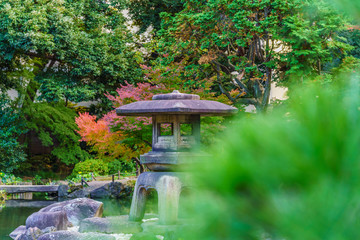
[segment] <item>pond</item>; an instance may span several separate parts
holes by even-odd
[[[9,200],[5,202],[5,207],[0,210],[0,240],[11,240],[9,234],[16,228],[21,225],[25,225],[25,222],[28,216],[44,207],[56,202],[56,201],[40,199],[34,199],[30,200]],[[104,203],[104,216],[113,216],[124,215],[129,214],[129,211],[131,203],[130,199],[126,200],[106,199],[95,199]]]

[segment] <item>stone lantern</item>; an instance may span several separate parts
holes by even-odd
[[[117,115],[124,116],[141,116],[152,117],[153,128],[152,147],[152,151],[140,156],[141,163],[147,166],[151,171],[142,173],[138,178],[135,187],[131,206],[129,219],[133,221],[141,221],[144,215],[146,196],[148,191],[152,189],[156,190],[158,195],[159,224],[176,224],[178,213],[178,206],[180,194],[183,188],[187,186],[183,173],[173,172],[179,166],[183,166],[188,165],[197,157],[195,153],[188,151],[200,142],[200,116],[216,116],[231,115],[237,112],[236,108],[227,105],[219,102],[206,100],[200,100],[199,95],[189,94],[184,94],[174,90],[171,94],[164,94],[154,95],[151,101],[139,101],[122,106],[116,109]]]

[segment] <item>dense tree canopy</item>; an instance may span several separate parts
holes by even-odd
[[[235,0],[178,0],[174,1],[164,0],[149,1],[127,0],[94,1],[90,0],[38,0],[5,0],[0,3],[0,90],[16,89],[20,95],[10,104],[14,113],[22,111],[21,120],[29,131],[20,138],[25,145],[34,137],[41,142],[42,146],[51,148],[51,157],[69,165],[85,159],[89,154],[80,147],[80,136],[91,145],[90,152],[102,158],[114,159],[139,153],[138,149],[145,149],[144,144],[149,145],[150,126],[136,129],[138,122],[131,120],[118,121],[112,107],[120,104],[129,94],[136,98],[136,86],[161,87],[167,92],[175,89],[198,94],[204,99],[212,99],[239,106],[253,104],[259,112],[266,110],[269,103],[271,84],[275,82],[288,86],[292,83],[302,83],[309,79],[325,82],[334,81],[334,73],[348,72],[358,65],[358,30],[347,24],[346,19],[328,3],[337,4],[339,0],[288,0],[262,0],[257,1]],[[76,114],[73,103],[95,99],[99,103],[90,109],[90,114],[82,114],[75,125]],[[205,119],[202,134],[210,140],[214,129],[219,129],[222,118],[213,120]],[[139,34],[145,31],[151,25],[153,39],[144,43]],[[131,24],[139,26],[139,30],[135,35],[129,28]],[[103,137],[109,141],[99,142],[97,138]],[[355,58],[346,56],[349,51]],[[111,153],[112,149],[117,149],[115,155]],[[28,157],[33,156],[27,148]],[[19,137],[19,131],[12,134]],[[118,146],[119,141],[124,145]]]
[[[14,1],[1,1],[0,6],[0,65],[5,72],[2,76],[2,81],[11,83],[16,78],[19,87],[27,86],[26,81],[35,80],[42,85],[40,89],[43,98],[49,101],[59,101],[62,97],[74,101],[79,101],[91,98],[104,98],[103,93],[107,90],[115,90],[118,84],[127,81],[138,81],[141,72],[132,66],[136,63],[136,54],[129,44],[132,40],[132,36],[126,28],[124,15],[116,8],[122,6],[122,1],[114,1],[104,2],[84,0],[80,1],[38,1],[16,0]],[[32,73],[31,78],[21,79],[25,67]]]
[[[275,0],[250,2],[241,0],[221,1],[217,0],[205,1],[195,1],[189,0],[184,2],[184,9],[175,15],[171,13],[162,12],[163,24],[158,34],[157,49],[160,55],[155,64],[165,66],[180,62],[185,64],[182,82],[209,80],[213,82],[213,89],[225,95],[234,103],[254,104],[258,110],[265,109],[269,101],[270,87],[271,82],[277,80],[285,80],[291,77],[298,79],[316,74],[322,74],[323,65],[348,49],[347,45],[340,41],[336,32],[345,29],[345,23],[342,17],[333,10],[323,1],[287,1]]]
[[[84,159],[87,153],[80,149],[79,142],[80,137],[76,134],[75,111],[66,107],[71,102],[78,102],[88,100],[99,100],[106,109],[107,99],[103,93],[112,92],[124,81],[135,82],[141,80],[141,69],[136,67],[141,59],[132,46],[133,39],[125,24],[125,18],[119,9],[123,7],[123,1],[109,1],[105,2],[85,0],[77,1],[45,1],[14,0],[0,2],[0,50],[1,86],[2,90],[13,88],[18,91],[19,97],[12,103],[13,107],[22,109],[26,127],[37,134],[36,138],[40,139],[43,146],[53,148],[52,155],[68,164]],[[32,140],[31,136],[24,136],[25,143]]]

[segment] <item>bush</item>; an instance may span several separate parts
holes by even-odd
[[[12,174],[8,174],[1,172],[0,173],[0,184],[13,185],[19,183],[23,181],[20,177],[16,177],[16,176]]]
[[[108,163],[109,174],[114,174],[118,172],[120,170],[121,173],[128,172],[132,172],[136,171],[136,164],[133,162],[121,160],[115,160],[113,161]]]
[[[93,173],[99,175],[107,175],[108,173],[108,165],[101,160],[99,159],[87,159],[86,161],[80,162],[76,164],[71,175],[73,177],[79,174],[84,174]]]

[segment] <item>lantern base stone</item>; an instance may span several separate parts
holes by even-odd
[[[135,187],[130,211],[129,220],[132,221],[140,221],[143,219],[145,211],[146,196],[148,195],[149,191],[153,190],[157,191],[158,195],[158,202],[159,224],[164,225],[170,225],[178,223],[178,212],[180,195],[183,188],[188,187],[189,178],[189,174],[182,173],[168,172],[145,172],[140,174],[137,180]]]

